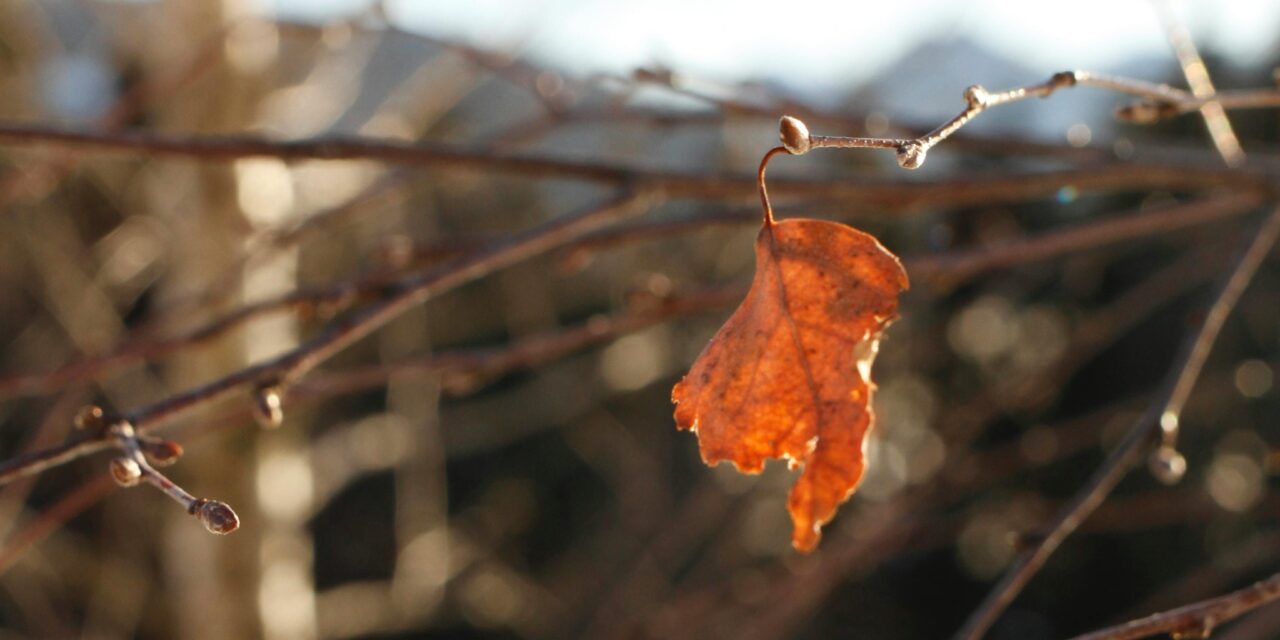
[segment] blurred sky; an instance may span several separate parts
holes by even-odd
[[[629,71],[639,66],[658,64],[717,80],[772,79],[818,91],[842,88],[866,79],[924,41],[966,38],[1033,69],[1046,73],[1066,69],[1113,70],[1125,61],[1171,55],[1154,3],[1150,0],[1074,0],[1070,2],[1038,2],[1022,0],[922,0],[914,1],[788,0],[781,2],[739,0],[386,0],[383,4],[390,21],[403,28],[488,46],[509,47],[572,72]],[[1189,27],[1202,49],[1224,52],[1242,64],[1256,64],[1270,55],[1280,32],[1280,1],[1252,0],[1227,1],[1183,0],[1170,5]],[[321,21],[366,10],[370,0],[260,0],[265,10],[287,18]]]

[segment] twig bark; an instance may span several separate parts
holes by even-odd
[[[1150,637],[1159,634],[1169,634],[1177,638],[1207,638],[1214,629],[1222,623],[1235,619],[1251,611],[1280,599],[1280,574],[1275,574],[1246,588],[1221,596],[1079,636],[1072,640],[1133,640]]]

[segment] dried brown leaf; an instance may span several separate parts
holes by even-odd
[[[772,220],[770,216],[757,238],[755,279],[745,299],[711,341],[673,392],[677,428],[696,431],[703,460],[711,466],[728,459],[742,472],[760,473],[767,458],[785,458],[803,470],[790,491],[788,506],[794,525],[792,543],[798,550],[809,551],[818,543],[821,528],[853,492],[864,474],[866,438],[872,426],[870,370],[882,331],[896,316],[898,296],[909,284],[899,260],[868,234],[838,223],[807,219]]]

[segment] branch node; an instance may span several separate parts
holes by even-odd
[[[896,153],[897,161],[900,167],[913,170],[919,168],[924,163],[927,152],[927,147],[921,142],[915,140],[911,140],[899,145],[896,149]]]
[[[1055,73],[1050,79],[1049,86],[1055,89],[1075,86],[1078,82],[1078,75],[1076,71],[1066,71]]]
[[[976,109],[982,109],[986,107],[990,95],[988,91],[980,85],[975,84],[968,87],[964,93],[964,98],[970,107]]]
[[[109,470],[114,481],[119,485],[123,487],[132,487],[137,485],[140,481],[143,473],[141,467],[136,461],[131,458],[123,456],[114,458],[109,462]]]
[[[128,450],[131,443],[136,443],[137,435],[132,423],[124,419],[117,419],[105,427],[106,433],[116,440],[117,444],[123,449]]]

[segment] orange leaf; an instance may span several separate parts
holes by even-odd
[[[756,268],[753,283],[744,301],[709,343],[685,377],[673,390],[677,428],[696,431],[703,460],[710,466],[729,459],[742,472],[760,473],[767,458],[784,458],[803,470],[792,488],[787,505],[794,525],[792,544],[800,551],[811,551],[820,539],[820,529],[858,486],[865,470],[865,442],[872,425],[870,369],[882,331],[896,316],[898,294],[909,285],[899,260],[869,235],[839,223],[797,218],[775,223],[769,215],[756,241]]]

